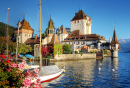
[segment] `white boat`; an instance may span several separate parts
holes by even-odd
[[[33,83],[38,79],[40,79],[41,82],[48,82],[60,76],[63,71],[65,71],[65,67],[64,67],[61,69],[59,69],[56,65],[52,65],[50,66],[43,66],[39,72],[38,73],[39,77],[33,78],[32,77],[31,83]]]

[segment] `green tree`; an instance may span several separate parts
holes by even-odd
[[[63,46],[63,52],[64,54],[71,53],[70,46],[70,44],[66,44],[64,45]]]
[[[48,28],[47,27],[45,31],[42,35],[42,37],[46,37],[47,36],[47,32]]]
[[[18,54],[22,53],[25,54],[32,51],[32,49],[31,45],[27,45],[23,43],[24,44],[20,43],[19,42],[18,48],[17,52],[18,50]]]
[[[0,37],[5,37],[6,35],[7,25],[4,23],[0,22]],[[9,35],[11,38],[14,33],[14,31],[16,28],[12,26],[9,26]]]
[[[4,52],[7,48],[7,44],[6,37],[0,37],[0,51],[3,55]],[[9,40],[9,52],[15,52],[16,48],[16,43],[12,42],[12,40]]]
[[[70,44],[66,44],[64,45],[63,46],[63,51],[70,51]]]
[[[78,51],[75,51],[75,54],[78,54]]]

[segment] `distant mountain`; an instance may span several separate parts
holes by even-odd
[[[119,52],[126,53],[130,53],[130,39],[119,39],[121,40],[117,40],[119,41],[121,45],[119,46],[121,46],[121,50],[119,50]]]

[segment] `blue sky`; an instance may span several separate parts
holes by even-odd
[[[70,27],[70,22],[73,17],[74,17],[76,12],[78,12],[82,5],[82,9],[86,15],[88,15],[92,20],[92,33],[95,33],[105,37],[108,41],[110,37],[112,38],[114,30],[114,23],[117,34],[118,39],[129,39],[130,37],[130,0],[41,0],[42,2],[42,34],[48,26],[48,22],[50,18],[50,15],[55,24],[54,23],[55,28],[58,28],[59,25],[59,28],[62,24],[66,29],[66,27]],[[16,27],[19,20],[19,18],[21,22],[23,19],[23,13],[27,13],[25,15],[25,19],[30,23],[31,27],[35,30],[34,33],[35,34],[39,34],[39,8],[38,3],[39,5],[39,0],[0,0],[0,22],[8,23],[7,22],[7,8],[10,8],[9,15],[9,25]]]

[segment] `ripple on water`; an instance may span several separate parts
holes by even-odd
[[[114,88],[123,87],[130,88],[130,54],[125,54],[119,53],[119,58],[110,58],[112,57],[105,58],[102,60],[96,60],[96,59],[73,61],[68,61],[54,62],[55,65],[60,66],[66,66],[66,72],[63,73],[59,78],[47,83],[46,84],[48,85],[42,84],[48,87],[52,88],[87,88],[85,87],[92,88]],[[101,68],[101,70],[97,69],[100,68]],[[112,70],[113,69],[115,70]]]

